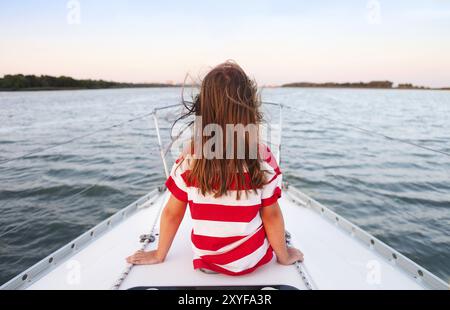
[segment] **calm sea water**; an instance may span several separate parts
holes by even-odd
[[[326,119],[302,112],[312,113],[348,123],[450,153],[450,92],[336,89],[268,89],[263,92],[263,100],[286,103],[298,110],[284,110],[282,166],[285,179],[444,279],[450,280],[450,157],[367,134]],[[155,148],[156,138],[151,118],[147,117],[25,158],[0,165],[0,283],[4,282],[150,190],[164,181],[161,162]],[[123,89],[119,90],[104,90],[0,93],[0,160],[11,158],[116,124],[149,112],[155,107],[180,102],[180,89]]]

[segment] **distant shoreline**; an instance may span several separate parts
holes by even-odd
[[[0,92],[30,92],[51,91],[60,91],[83,90],[103,90],[112,89],[110,90],[117,89],[131,89],[154,88],[177,88],[182,86],[178,85],[162,84],[163,85],[135,86],[112,87],[85,88],[77,87],[70,88],[72,87],[51,87],[33,88],[11,89],[6,89],[0,88]]]
[[[313,87],[303,86],[305,87],[297,86],[298,87],[292,86],[278,86],[276,87],[268,87],[271,88],[296,88],[301,89],[299,88],[312,89],[346,89],[365,90],[363,89],[370,90],[382,90],[405,91],[409,90],[436,91],[450,91],[450,88],[400,88],[396,87],[388,88],[364,87],[329,87],[321,86]]]
[[[38,76],[30,75],[17,74],[15,75],[6,75],[2,78],[0,78],[0,91],[8,92],[13,91],[45,91],[68,90],[109,89],[134,88],[160,88],[177,87],[182,86],[177,84],[161,83],[126,83],[110,81],[85,79],[83,80],[78,80],[71,77],[63,76],[58,77],[45,75]]]
[[[140,88],[167,88],[192,87],[195,85],[188,85],[165,83],[128,83],[100,80],[78,80],[70,77],[62,76],[58,77],[43,75],[39,76],[31,75],[15,74],[17,75],[6,75],[0,79],[0,92],[29,91],[44,91],[77,90],[123,89]],[[394,83],[390,81],[372,81],[370,82],[353,82],[339,83],[329,82],[325,83],[299,82],[271,86],[266,88],[324,88],[347,89],[380,89],[403,90],[440,90],[449,91],[450,87],[434,88],[422,86],[418,86],[408,83],[399,84],[394,87]]]
[[[403,90],[450,90],[450,87],[436,88],[427,87],[423,86],[418,86],[411,84],[404,83],[394,87],[394,83],[390,81],[373,81],[366,83],[362,82],[354,83],[335,83],[331,82],[325,83],[321,83],[301,82],[285,84],[281,85],[282,88],[328,88],[351,89],[380,89]]]

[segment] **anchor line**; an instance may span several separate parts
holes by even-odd
[[[162,211],[165,205],[163,199],[160,203],[160,205],[154,221],[150,231],[148,235],[149,237],[142,241],[143,243],[140,249],[142,251],[146,250],[149,244],[155,242],[156,240],[156,230],[155,230]],[[113,290],[119,290],[122,284],[130,273],[134,266],[135,265],[127,263],[126,267],[124,269],[121,273],[117,280],[114,283],[110,289]],[[160,192],[161,192],[165,189],[161,188],[160,188]]]

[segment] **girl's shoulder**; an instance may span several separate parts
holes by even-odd
[[[264,166],[265,170],[270,170],[279,171],[279,168],[277,160],[275,156],[272,152],[269,146],[265,145],[267,144],[260,143],[258,147],[259,147],[259,154],[260,158],[263,163],[263,168]]]
[[[178,166],[176,167],[182,171],[184,171],[189,170],[192,164],[193,157],[193,153],[190,142],[183,147],[183,149],[177,158],[175,162],[175,163]]]

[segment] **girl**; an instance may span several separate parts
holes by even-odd
[[[257,129],[262,117],[259,111],[259,103],[256,86],[236,63],[227,62],[214,68],[203,79],[200,92],[189,111],[202,121],[197,127],[202,132],[214,133],[215,143],[211,144],[207,136],[199,137],[195,133],[191,145],[176,162],[166,183],[171,195],[161,215],[159,242],[157,250],[147,252],[139,251],[126,259],[128,263],[139,265],[148,264],[156,264],[164,262],[186,210],[189,204],[193,225],[191,239],[194,253],[193,268],[207,272],[220,273],[228,275],[241,275],[249,273],[272,260],[274,251],[278,262],[283,265],[289,265],[303,260],[303,254],[297,249],[286,246],[284,222],[281,210],[277,202],[281,195],[281,172],[274,157],[267,146],[258,143]],[[240,125],[248,131],[230,130],[229,125]],[[226,130],[226,138],[223,142],[215,139],[221,137]],[[214,130],[210,130],[211,126],[215,126]]]

